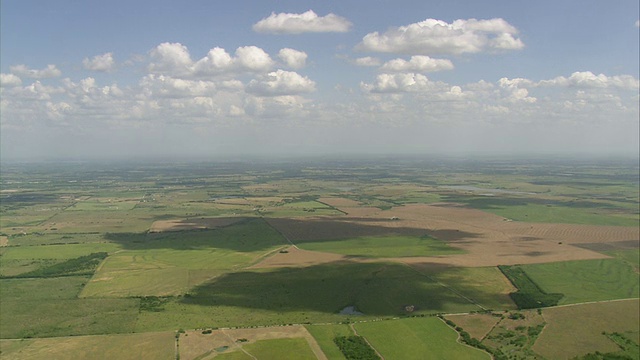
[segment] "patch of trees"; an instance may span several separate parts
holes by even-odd
[[[9,277],[2,277],[5,278],[43,278],[67,276],[88,275],[92,275],[102,261],[108,256],[108,252],[99,252],[67,260],[63,262],[47,266],[31,271]]]
[[[357,336],[339,336],[334,338],[334,342],[338,347],[347,360],[379,360],[380,358],[366,341],[361,336]]]
[[[507,360],[508,358],[503,352],[498,349],[492,348],[484,344],[476,338],[471,337],[469,333],[465,331],[462,327],[458,326],[452,321],[439,316],[448,325],[454,329],[458,332],[460,336],[460,340],[464,343],[473,347],[483,350],[492,355],[493,359],[498,360]]]
[[[499,265],[498,267],[500,270],[518,290],[509,294],[511,298],[518,307],[520,309],[527,309],[554,306],[558,304],[558,302],[564,295],[560,293],[546,293],[518,266]]]
[[[139,311],[142,312],[142,311],[157,312],[161,312],[165,310],[163,305],[172,299],[167,297],[148,296],[144,296],[140,298]]]

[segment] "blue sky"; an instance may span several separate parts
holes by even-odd
[[[113,1],[14,1],[1,1],[1,87],[0,129],[2,158],[176,156],[216,157],[243,154],[453,153],[638,153],[639,5],[637,1],[550,1],[528,2],[500,1]]]

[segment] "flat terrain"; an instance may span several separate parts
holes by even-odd
[[[267,162],[257,161],[182,163],[120,163],[2,164],[0,171],[0,330],[1,358],[116,358],[229,359],[284,358],[345,359],[334,338],[359,335],[385,359],[432,358],[490,358],[489,353],[526,359],[569,358],[595,351],[636,356],[638,339],[640,220],[639,168],[637,162],[623,159],[484,160],[407,158],[403,159],[352,159]],[[559,303],[572,306],[541,308]],[[535,302],[549,297],[556,302]]]

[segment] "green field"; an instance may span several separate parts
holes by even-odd
[[[286,244],[281,236],[259,218],[216,230],[175,232],[163,234],[127,234],[111,235],[112,241],[119,243],[126,249],[110,256],[106,260],[82,293],[80,297],[163,296],[184,294],[194,286],[227,272],[241,268],[255,262],[263,256]]]
[[[350,336],[354,334],[349,325],[343,324],[336,324],[334,325],[310,325],[304,326],[315,339],[328,359],[333,360],[344,360],[345,358],[335,343],[334,338],[338,336]]]
[[[627,262],[616,259],[600,259],[596,260],[571,261],[554,263],[522,265],[521,268],[547,293],[560,292],[565,295],[558,304],[569,304],[583,302],[635,298],[639,296],[640,281],[639,274]]]
[[[462,250],[452,247],[441,241],[429,236],[416,237],[397,235],[395,236],[370,236],[333,241],[302,242],[297,246],[306,250],[337,253],[349,256],[387,258],[396,257],[429,256],[434,256],[449,255],[463,253]]]
[[[163,162],[2,164],[0,171],[0,327],[1,358],[92,358],[99,354],[109,358],[176,358],[176,334],[199,334],[207,343],[192,353],[221,359],[316,358],[304,339],[275,338],[282,324],[304,324],[329,359],[345,359],[333,339],[339,336],[363,335],[386,359],[460,359],[489,358],[489,354],[459,343],[467,338],[431,315],[481,313],[491,317],[476,324],[481,344],[516,359],[563,358],[563,349],[577,357],[593,351],[611,352],[639,335],[637,306],[640,261],[634,231],[639,219],[638,164],[628,161],[524,160],[487,159],[479,161],[422,158],[384,159],[375,158],[269,162],[247,161],[180,163]],[[406,203],[432,203],[436,206],[475,208],[511,219],[526,233],[529,222],[625,226],[625,238],[599,243],[587,238],[580,247],[612,256],[606,259],[518,265],[498,267],[459,267],[440,263],[450,255],[463,254],[459,247],[484,241],[471,230],[448,243],[423,234],[458,230],[456,224],[473,225],[472,221],[448,219],[450,229],[438,229],[439,223],[415,213],[425,223],[383,227],[376,225]],[[201,334],[202,329],[250,327],[267,326],[270,339],[213,346],[214,337]],[[329,198],[355,200],[339,210],[321,201]],[[557,304],[572,304],[606,300],[591,308],[586,305],[545,308]],[[526,254],[528,245],[524,236],[516,255]],[[291,246],[285,235],[304,251],[284,251]],[[517,311],[516,303],[521,307],[546,307],[540,310]],[[326,262],[339,257],[325,253],[343,254],[347,260]],[[415,206],[404,210],[423,211],[425,207]],[[179,225],[163,233],[162,226]],[[584,341],[600,345],[591,348]]]
[[[490,355],[479,350],[457,343],[458,334],[437,317],[427,317],[425,318],[412,318],[380,322],[356,323],[355,327],[359,335],[364,336],[379,353],[386,359],[408,360],[413,359],[443,359],[447,358],[456,359],[491,359]]]

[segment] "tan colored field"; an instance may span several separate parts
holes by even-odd
[[[594,303],[543,309],[543,316],[547,324],[532,349],[536,352],[550,359],[566,359],[596,351],[605,352],[619,351],[617,345],[601,333],[604,332],[634,333],[636,343],[640,342],[638,335],[640,331],[638,320],[640,316],[640,299],[635,299],[628,300]]]
[[[175,340],[173,332],[159,332],[155,333],[126,334],[116,335],[101,335],[12,340],[0,340],[0,347],[3,359],[55,360],[59,359],[63,360],[108,359],[129,359],[133,360],[144,359],[175,359]]]
[[[285,338],[304,338],[318,359],[327,359],[314,338],[311,335],[303,326],[299,325],[288,326],[242,329],[218,329],[209,334],[202,334],[202,330],[188,331],[180,337],[180,358],[188,360],[196,359],[209,359],[213,358],[220,353],[216,349],[221,351],[228,352],[240,349],[243,345],[253,343],[260,340],[278,339]],[[238,339],[246,339],[246,341],[239,342]]]
[[[9,243],[8,238],[7,236],[0,236],[0,247],[7,246],[8,246]]]
[[[601,226],[513,222],[496,215],[477,210],[449,204],[414,204],[383,211],[376,208],[342,208],[348,215],[340,218],[318,217],[299,219],[289,219],[279,218],[267,219],[270,224],[276,228],[294,243],[309,241],[343,239],[364,236],[389,235],[394,234],[418,236],[427,234],[444,241],[455,247],[465,250],[467,254],[422,258],[401,258],[396,260],[407,263],[429,262],[447,264],[454,266],[487,266],[551,262],[573,260],[607,258],[604,254],[571,245],[589,243],[609,243],[624,241],[640,241],[640,229],[631,227]],[[352,201],[347,199],[337,200],[333,198],[328,200],[334,204]]]
[[[462,327],[465,331],[469,333],[471,337],[481,340],[486,336],[501,319],[501,317],[490,314],[462,314],[458,315],[447,315],[446,318],[454,322],[458,326]]]
[[[213,229],[228,226],[247,219],[242,217],[226,217],[224,218],[204,218],[163,220],[155,221],[151,226],[149,232],[156,232],[179,231],[186,230],[209,229]]]

